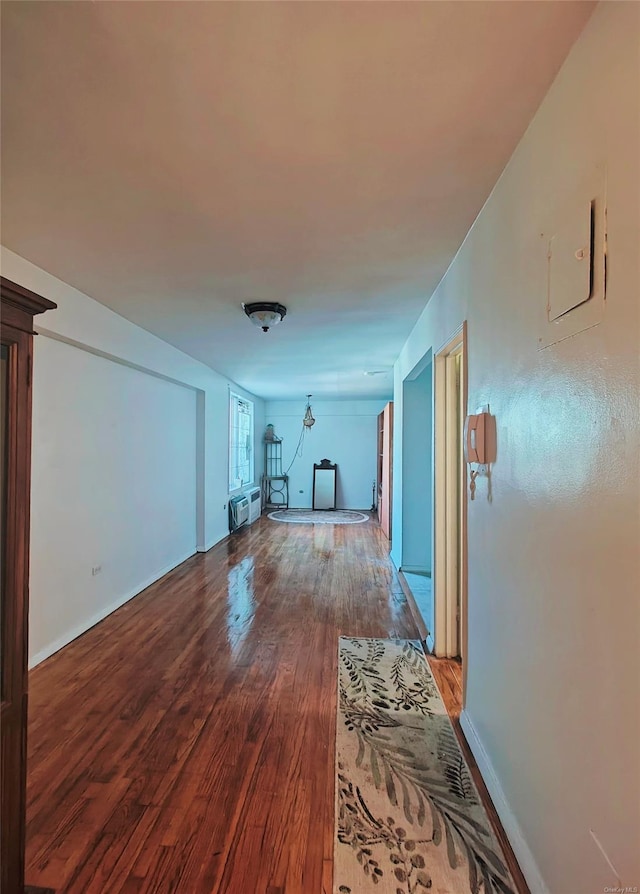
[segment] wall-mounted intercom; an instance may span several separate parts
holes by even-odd
[[[487,428],[486,424],[488,412],[481,412],[476,414],[467,416],[464,429],[464,447],[465,459],[467,463],[475,463],[484,464],[488,461],[486,455],[486,432]]]
[[[477,409],[476,413],[466,417],[463,440],[465,461],[469,464],[477,464],[477,468],[470,470],[469,476],[470,498],[475,500],[476,480],[479,476],[487,477],[489,486],[488,497],[491,501],[491,464],[496,461],[497,451],[496,424],[495,417],[490,414],[488,404]]]

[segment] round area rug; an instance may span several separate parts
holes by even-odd
[[[268,518],[277,521],[292,523],[311,524],[348,524],[361,523],[368,520],[369,516],[364,513],[350,510],[319,510],[297,509],[287,509],[285,510],[277,510],[268,514]]]

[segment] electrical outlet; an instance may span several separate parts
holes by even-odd
[[[227,509],[227,505],[225,502],[223,505],[223,510],[226,510]]]
[[[102,566],[100,565],[94,565],[96,566],[92,566],[91,573],[94,577],[99,574],[102,570]]]

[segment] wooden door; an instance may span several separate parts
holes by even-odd
[[[21,894],[24,886],[27,695],[29,528],[31,427],[31,382],[33,327],[33,316],[57,305],[3,278],[1,282],[2,319],[1,328],[1,386],[0,516],[1,520],[0,545],[1,564],[0,575],[0,723],[1,727],[0,804],[0,889],[7,894]]]

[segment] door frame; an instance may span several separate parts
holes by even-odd
[[[457,400],[454,375],[457,355],[461,357],[461,371],[459,384],[461,415],[465,415],[467,404],[467,325],[465,321],[434,355],[434,407],[433,482],[434,504],[433,534],[434,654],[441,657],[462,657],[464,674],[467,649],[467,596],[468,592],[466,470],[465,463],[452,460],[452,450],[460,451],[462,436],[460,425],[462,420],[456,418]],[[458,590],[460,599],[458,624]]]

